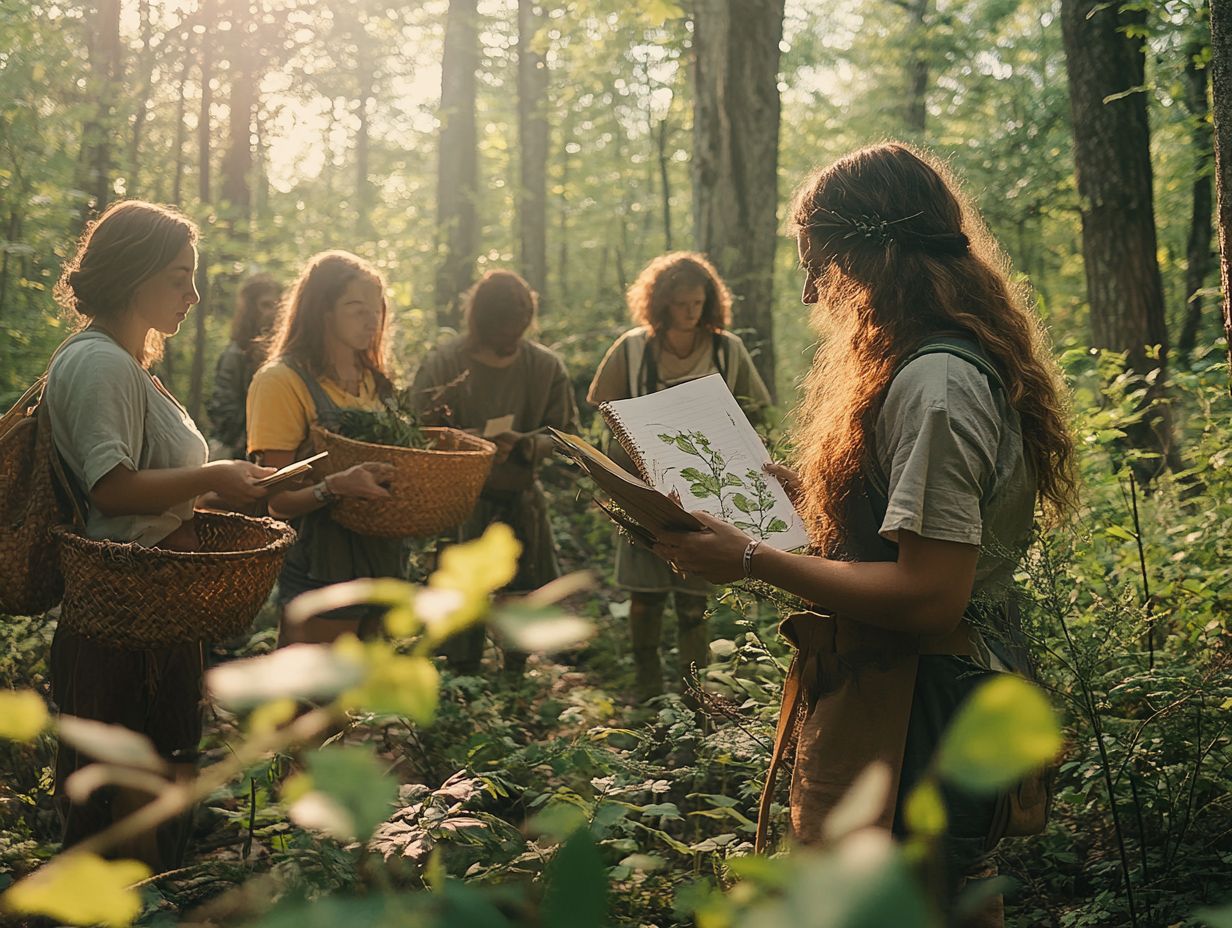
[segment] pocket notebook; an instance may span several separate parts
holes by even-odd
[[[559,441],[564,440],[566,453],[577,460],[585,444],[587,462],[578,461],[624,512],[653,538],[656,527],[680,529],[663,521],[695,522],[687,512],[701,510],[733,524],[770,545],[786,551],[806,547],[810,540],[802,520],[777,480],[762,469],[772,458],[720,375],[715,374],[641,397],[601,404],[601,414],[644,478],[639,481],[578,438],[556,434]]]

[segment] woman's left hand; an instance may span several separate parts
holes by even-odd
[[[698,532],[662,533],[653,551],[683,574],[696,574],[713,583],[729,583],[744,578],[743,553],[752,539],[741,530],[702,511],[693,511],[693,515],[703,524],[706,530]]]

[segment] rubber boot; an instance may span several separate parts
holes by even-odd
[[[663,694],[661,651],[662,618],[666,594],[634,593],[631,598],[629,617],[630,638],[636,673],[635,686],[635,696],[640,703]]]
[[[694,708],[698,708],[697,700],[690,693],[701,686],[701,679],[709,663],[710,646],[709,631],[706,615],[707,598],[703,595],[685,594],[678,592],[674,595],[678,624],[678,675],[680,690],[686,702]]]
[[[482,624],[478,624],[453,636],[442,645],[440,650],[445,655],[448,666],[455,673],[463,675],[476,675],[480,673],[482,660],[486,643],[486,627]]]

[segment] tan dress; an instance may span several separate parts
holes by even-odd
[[[694,350],[684,359],[664,350],[646,327],[639,327],[623,334],[607,352],[594,377],[587,398],[592,404],[644,395],[715,373],[721,373],[747,415],[754,420],[771,402],[770,394],[754,365],[752,357],[738,336],[726,331],[715,333],[703,332]],[[680,592],[704,596],[713,586],[699,577],[681,577],[656,555],[634,544],[622,533],[616,536],[615,583],[626,591],[651,593]],[[608,451],[612,459],[633,473],[637,473],[636,467],[617,442],[611,440]]]

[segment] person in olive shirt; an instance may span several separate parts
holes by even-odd
[[[523,548],[510,592],[534,590],[561,575],[545,497],[536,475],[538,464],[553,451],[547,427],[573,432],[579,431],[577,408],[564,362],[553,351],[527,337],[537,310],[537,295],[519,275],[508,271],[490,271],[466,293],[464,301],[465,333],[434,348],[424,360],[411,386],[416,406],[429,425],[445,425],[486,435],[498,446],[496,461],[473,514],[459,529],[459,541],[477,538],[492,522],[504,522],[513,529]],[[477,672],[484,648],[484,628],[478,627],[457,637],[445,650],[451,666],[461,673]],[[526,655],[506,650],[505,669],[520,672]]]

